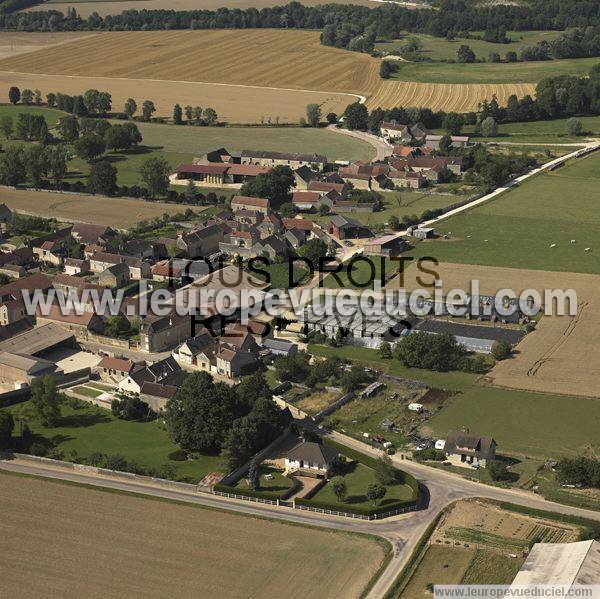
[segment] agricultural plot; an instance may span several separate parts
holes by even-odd
[[[36,479],[0,474],[0,506],[5,517],[0,545],[3,557],[3,592],[9,596],[78,596],[111,598],[140,595],[156,598],[173,595],[173,580],[177,580],[177,594],[183,596],[255,596],[274,597],[289,594],[290,582],[298,596],[347,598],[359,596],[384,559],[384,547],[369,538],[319,529],[312,529],[225,512],[72,486]],[[30,557],[34,553],[44,554],[44,567]]]
[[[501,84],[528,83],[533,86],[543,78],[561,75],[586,76],[592,67],[600,61],[599,57],[587,58],[508,63],[474,63],[414,62],[402,62],[393,77],[397,80],[426,83],[480,84]]]
[[[392,55],[397,54],[400,48],[413,38],[418,39],[421,45],[419,56],[436,61],[452,59],[456,60],[458,48],[465,43],[474,51],[478,58],[483,58],[487,59],[490,52],[498,52],[503,57],[507,51],[514,51],[518,53],[523,47],[531,46],[543,41],[549,42],[560,36],[564,32],[556,31],[509,31],[506,36],[512,41],[508,44],[489,42],[482,39],[468,39],[458,37],[452,40],[441,37],[418,33],[404,33],[400,39],[376,43],[376,48],[381,51]],[[483,32],[474,32],[475,35],[483,36]]]
[[[367,101],[369,109],[380,107],[385,109],[400,106],[414,106],[427,107],[433,110],[442,110],[460,112],[464,112],[476,110],[479,103],[486,99],[490,100],[495,94],[500,105],[505,105],[510,95],[515,94],[519,97],[535,93],[535,85],[531,83],[497,83],[467,82],[445,83],[453,79],[443,74],[439,76],[440,81],[422,81],[425,77],[419,74],[420,80],[415,80],[416,75],[412,72],[399,71],[404,80],[382,80],[377,89],[372,92]],[[422,65],[428,63],[418,63],[420,69]]]
[[[178,204],[161,202],[148,202],[140,200],[124,198],[108,198],[82,194],[56,193],[28,190],[17,190],[6,188],[0,188],[0,203],[4,203],[11,209],[33,215],[52,217],[71,222],[86,222],[122,228],[132,227],[142,220],[149,220],[167,213],[172,214],[184,212],[190,206]],[[197,211],[201,211],[203,207],[193,207]]]
[[[79,94],[90,87],[105,89],[112,94],[115,105],[122,105],[131,95],[139,102],[151,98],[157,107],[157,116],[170,116],[175,103],[215,107],[222,120],[235,123],[278,122],[296,122],[305,112],[306,103],[320,103],[324,115],[330,111],[341,113],[347,105],[362,96],[368,99],[369,108],[414,105],[451,110],[470,110],[495,93],[502,104],[512,92],[521,95],[532,92],[534,86],[521,84],[457,86],[381,80],[379,76],[379,60],[367,55],[320,45],[318,32],[283,30],[212,30],[208,31],[107,32],[69,43],[0,60],[0,94],[5,93],[10,85]],[[137,97],[136,91],[144,89],[144,97]],[[232,64],[230,55],[235,55],[239,58]]]
[[[13,57],[25,53],[60,44],[74,41],[81,38],[96,35],[91,32],[48,32],[44,33],[30,32],[11,32],[3,31],[0,40],[0,59]]]
[[[591,398],[498,389],[490,387],[477,386],[453,398],[446,407],[427,422],[427,429],[438,438],[444,438],[449,430],[459,430],[464,427],[483,435],[492,435],[498,444],[498,450],[503,454],[544,458],[556,458],[562,455],[580,455],[589,447],[597,447],[600,422],[600,401]],[[579,353],[579,359],[583,360],[584,353]]]

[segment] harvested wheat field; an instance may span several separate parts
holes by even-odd
[[[11,597],[77,597],[102,598],[143,596],[148,597],[282,597],[358,597],[385,557],[382,547],[370,539],[183,505],[179,505],[0,473],[0,505],[3,515],[0,549],[3,561],[2,594]]]
[[[84,194],[54,193],[46,191],[21,190],[17,191],[12,188],[0,187],[0,202],[5,204],[11,209],[27,214],[47,217],[53,217],[63,221],[92,223],[115,227],[121,229],[133,226],[142,220],[149,220],[161,216],[166,212],[172,214],[184,212],[191,206],[187,205],[161,202],[149,202],[141,200],[124,198],[109,198]],[[194,211],[202,211],[202,207],[194,207]]]
[[[370,109],[377,107],[390,108],[398,106],[418,106],[427,107],[433,110],[441,110],[461,112],[476,110],[479,103],[496,95],[500,105],[505,105],[510,95],[515,94],[519,97],[529,94],[534,95],[535,91],[535,84],[459,84],[423,83],[408,81],[382,81],[378,89],[368,98],[367,105]]]
[[[45,94],[51,91],[59,91],[72,95],[81,94],[89,88],[111,92],[114,109],[121,111],[126,100],[132,96],[139,105],[146,99],[152,99],[157,111],[154,116],[171,117],[174,104],[210,107],[215,108],[221,122],[244,124],[264,122],[297,122],[300,117],[305,115],[307,103],[320,103],[324,115],[330,112],[340,113],[357,98],[349,94],[288,90],[193,82],[89,77],[11,73],[0,71],[0,97],[6,97],[10,86],[15,85],[21,88],[39,89]]]
[[[13,57],[21,54],[35,51],[44,48],[74,41],[81,38],[97,35],[91,32],[49,32],[45,33],[29,32],[2,32],[0,39],[0,59]]]
[[[512,289],[518,294],[527,289],[572,289],[577,292],[578,308],[576,316],[543,316],[536,330],[525,337],[517,347],[514,357],[498,363],[488,376],[491,383],[497,386],[521,390],[593,397],[600,397],[600,354],[597,350],[600,327],[600,276],[594,275],[444,263],[435,268],[446,292],[454,288],[469,290],[471,279],[479,279],[481,293],[493,295],[503,288]],[[420,273],[415,267],[406,268],[404,287],[409,290],[423,287],[416,279]],[[431,276],[421,274],[422,283],[429,284],[432,280]],[[400,282],[398,277],[389,284],[389,288],[398,288]]]

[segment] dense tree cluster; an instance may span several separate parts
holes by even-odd
[[[166,422],[172,437],[186,452],[218,453],[225,449],[231,467],[236,467],[248,460],[254,453],[271,442],[282,432],[286,425],[284,414],[272,401],[272,395],[262,375],[258,373],[249,377],[235,388],[220,382],[215,383],[208,373],[194,373],[187,378],[172,399],[168,401],[166,409]]]
[[[402,339],[396,346],[395,355],[405,366],[430,370],[440,371],[461,370],[464,366],[467,350],[457,342],[454,336],[447,334],[433,335],[421,332],[416,332]]]
[[[567,484],[580,485],[584,487],[591,487],[600,488],[600,460],[583,457],[575,458],[563,458],[559,463],[557,467],[558,478],[563,483]]]
[[[375,8],[356,5],[328,4],[308,7],[296,2],[281,6],[263,8],[203,10],[180,11],[168,10],[127,10],[118,15],[100,16],[95,12],[85,19],[78,16],[75,9],[69,9],[66,14],[53,10],[34,12],[15,12],[36,3],[31,0],[1,0],[0,5],[0,27],[28,31],[95,30],[157,30],[233,28],[237,29],[260,28],[322,29],[322,43],[370,53],[375,37],[391,39],[397,38],[402,31],[420,32],[442,37],[481,31],[489,41],[504,41],[505,32],[509,30],[560,30],[600,25],[600,4],[586,0],[530,0],[519,5],[480,5],[467,0],[441,0],[438,10],[413,10],[389,2]]]

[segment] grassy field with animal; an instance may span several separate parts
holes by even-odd
[[[296,595],[323,598],[334,596],[347,598],[359,596],[384,559],[385,549],[371,538],[299,526],[183,504],[178,504],[0,473],[0,508],[11,517],[5,519],[0,544],[3,557],[3,591],[10,596],[64,595],[68,584],[68,595],[113,598],[143,594],[149,597],[163,597],[173,593],[173,580],[177,580],[177,594],[184,596],[280,596],[288,593],[292,583]],[[34,554],[44,555],[44,567],[30,557]]]

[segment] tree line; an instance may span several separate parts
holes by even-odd
[[[412,10],[390,2],[374,8],[355,5],[328,4],[308,7],[296,2],[281,6],[263,8],[203,10],[176,11],[172,10],[127,10],[118,15],[99,16],[96,12],[84,19],[71,8],[65,14],[54,10],[35,12],[14,12],[36,3],[29,0],[1,0],[0,5],[0,28],[30,31],[211,29],[220,28],[243,29],[254,28],[315,29],[323,31],[322,44],[370,52],[375,38],[395,39],[404,31],[425,33],[440,37],[468,32],[484,31],[487,38],[497,39],[497,31],[562,30],[568,28],[600,25],[600,4],[586,0],[533,0],[517,5],[478,5],[468,0],[442,0],[436,10]]]

